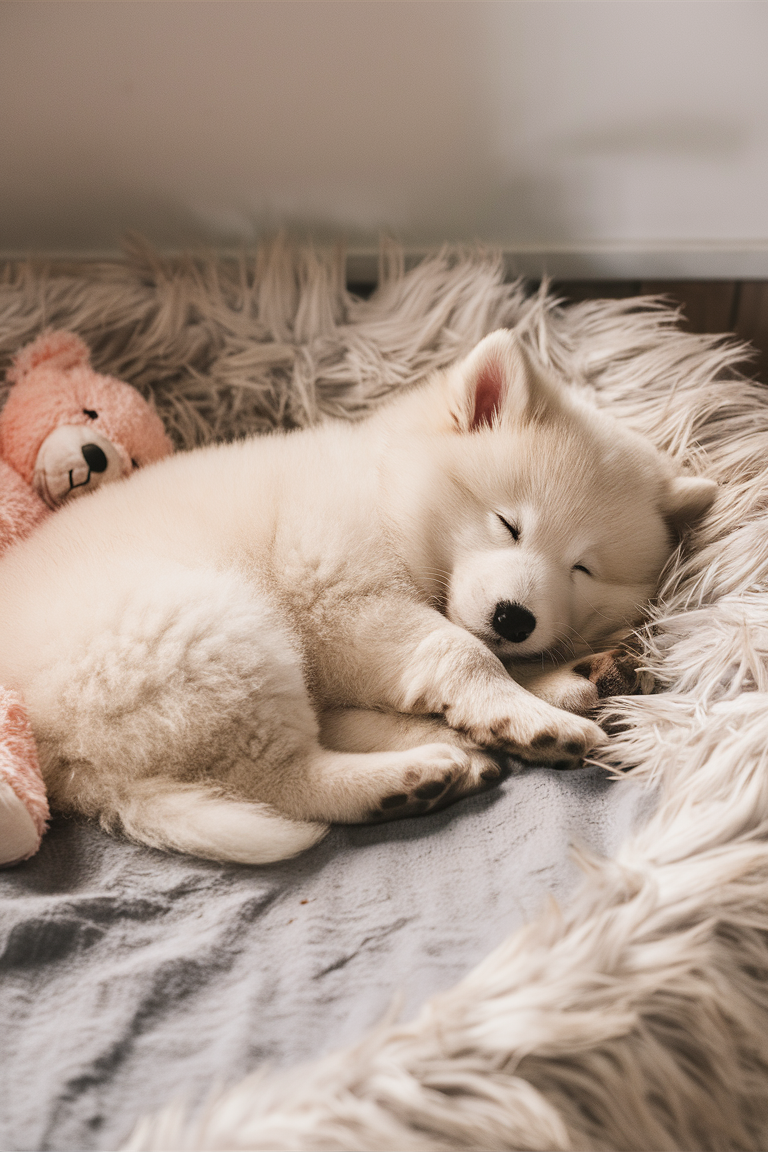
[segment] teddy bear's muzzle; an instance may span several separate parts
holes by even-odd
[[[69,425],[58,428],[45,439],[38,453],[33,478],[34,488],[48,506],[54,509],[72,497],[94,489],[109,481],[119,479],[131,471],[130,463],[126,464],[113,444],[90,426]]]

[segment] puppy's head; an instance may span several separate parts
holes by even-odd
[[[422,569],[450,619],[474,633],[505,659],[532,658],[546,652],[576,655],[637,620],[643,605],[654,593],[660,573],[675,544],[678,531],[708,510],[717,488],[711,480],[680,475],[673,462],[644,439],[563,386],[532,359],[515,333],[500,330],[483,340],[466,359],[423,388],[415,415],[427,432],[421,443],[430,479],[424,490],[429,523],[422,526]]]

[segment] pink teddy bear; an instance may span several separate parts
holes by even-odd
[[[98,374],[91,368],[89,349],[78,336],[69,332],[47,330],[17,355],[6,377],[13,384],[0,417],[0,552],[30,533],[52,510],[106,483],[126,477],[136,468],[160,459],[173,451],[158,415],[133,387],[114,378]],[[39,767],[36,747],[22,698],[14,691],[0,687],[0,865],[14,863],[32,856],[39,847],[49,816],[45,787]]]

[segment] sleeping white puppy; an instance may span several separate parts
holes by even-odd
[[[536,369],[514,333],[497,331],[467,357],[361,422],[275,435],[175,456],[63,509],[0,563],[0,683],[20,690],[26,700],[52,802],[60,810],[85,813],[143,843],[222,860],[261,863],[293,855],[321,838],[329,821],[358,822],[430,811],[499,778],[492,750],[505,750],[537,763],[571,767],[605,738],[596,724],[541,697],[584,711],[593,703],[594,686],[567,672],[531,681],[530,668],[589,651],[636,619],[673,547],[675,530],[701,514],[714,498],[713,482],[679,475],[670,459]],[[509,677],[502,661],[520,661],[538,697]]]

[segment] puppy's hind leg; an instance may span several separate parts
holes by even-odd
[[[498,781],[502,770],[491,758],[453,744],[442,742],[421,745],[397,751],[369,752],[341,752],[318,748],[297,774],[293,783],[292,811],[306,819],[346,823],[373,822],[419,815],[440,809],[464,797],[486,789]]]
[[[29,681],[26,695],[51,800],[59,810],[86,814],[142,843],[225,861],[263,863],[289,857],[317,842],[325,828],[280,804],[281,784],[316,746],[317,723],[304,684],[300,658],[275,609],[236,574],[167,565],[150,569],[142,580],[133,571],[111,600],[105,595],[95,620],[57,636],[55,653]]]

